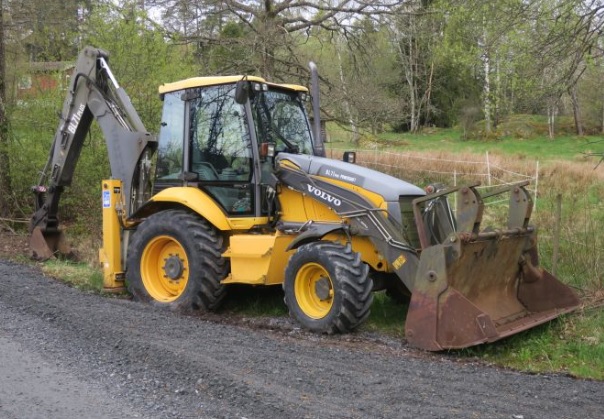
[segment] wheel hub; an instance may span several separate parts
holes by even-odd
[[[324,301],[330,298],[331,295],[330,290],[330,283],[329,279],[325,277],[322,277],[316,281],[315,284],[315,292],[316,296],[321,300],[319,301]]]
[[[184,267],[183,260],[176,255],[169,255],[169,258],[164,259],[165,263],[163,267],[164,273],[165,271],[165,276],[171,280],[177,280],[181,278],[184,271]]]

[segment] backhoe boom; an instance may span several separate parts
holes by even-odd
[[[58,251],[65,251],[61,244],[61,232],[57,215],[60,198],[65,186],[70,185],[86,136],[89,132],[93,117],[97,120],[103,132],[107,146],[112,178],[123,181],[123,196],[130,197],[124,204],[124,215],[128,216],[146,200],[150,191],[149,185],[150,156],[156,148],[156,140],[148,133],[125,91],[120,87],[107,64],[108,54],[100,49],[87,47],[80,54],[70,80],[70,85],[63,107],[59,126],[55,134],[48,160],[37,185],[32,188],[35,195],[35,210],[30,223],[31,238],[30,243],[34,258],[47,259]]]

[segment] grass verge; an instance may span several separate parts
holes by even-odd
[[[463,358],[477,358],[496,365],[522,371],[538,373],[562,373],[581,378],[600,380],[604,380],[604,310],[600,307],[583,310],[574,314],[570,314],[543,325],[492,344],[466,349],[458,353]]]
[[[103,287],[103,276],[101,271],[85,263],[79,263],[61,260],[49,260],[39,265],[44,274],[57,278],[77,288],[88,291],[101,292]]]

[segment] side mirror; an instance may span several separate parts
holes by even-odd
[[[239,80],[236,85],[235,98],[236,103],[241,104],[245,104],[249,98],[250,87],[250,83],[248,81],[244,80]]]

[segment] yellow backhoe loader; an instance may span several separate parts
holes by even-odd
[[[405,332],[410,344],[429,350],[459,348],[494,341],[544,322],[577,308],[579,302],[573,291],[538,266],[535,229],[528,224],[533,204],[524,182],[488,194],[509,194],[509,215],[506,227],[481,229],[484,202],[475,185],[450,189],[435,188],[431,193],[396,178],[353,164],[354,153],[346,153],[346,161],[326,159],[320,134],[317,71],[311,63],[312,92],[300,85],[276,84],[254,76],[198,77],[159,86],[163,114],[158,139],[148,133],[127,96],[109,69],[107,52],[88,46],[78,58],[47,165],[35,190],[36,210],[31,221],[31,246],[34,256],[43,260],[64,249],[58,214],[60,195],[69,183],[92,120],[96,118],[106,138],[112,177],[102,181],[103,246],[99,253],[107,290],[126,286],[135,299],[170,308],[213,310],[220,306],[229,284],[282,285],[290,314],[306,329],[321,333],[351,332],[369,316],[373,291],[386,289],[395,294],[411,294]],[[308,117],[303,101],[312,95],[313,124]],[[446,196],[456,193],[458,206],[452,209]]]

